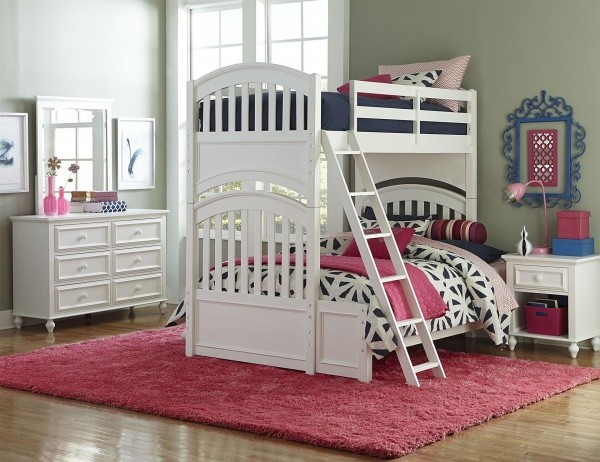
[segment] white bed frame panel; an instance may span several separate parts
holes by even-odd
[[[186,353],[302,370],[310,374],[319,372],[371,381],[372,354],[364,338],[366,305],[319,300],[319,163],[322,136],[335,149],[348,150],[348,132],[320,131],[320,77],[276,65],[260,63],[235,65],[220,69],[188,84],[188,130],[186,308]],[[351,128],[363,117],[424,121],[446,121],[467,123],[467,135],[427,135],[419,133],[419,122],[413,134],[355,133],[378,182],[400,177],[420,177],[443,181],[465,190],[465,196],[430,186],[397,184],[381,189],[382,202],[396,204],[404,201],[424,210],[427,203],[443,207],[443,217],[458,216],[476,220],[476,93],[472,91],[452,91],[352,81],[350,86]],[[283,95],[283,114],[290,113],[292,91],[308,98],[306,126],[291,130],[286,116],[281,130],[275,130],[275,108],[269,103],[269,129],[264,131],[261,122],[250,132],[248,119],[249,95],[267,93],[271,102],[280,89]],[[415,97],[415,110],[356,107],[353,103],[359,91]],[[420,96],[461,100],[467,109],[464,113],[420,111]],[[229,109],[228,128],[234,127],[235,104],[242,104],[241,131],[225,130],[220,121],[224,106]],[[269,274],[262,283],[259,276],[263,264],[255,261],[254,279],[249,278],[248,257],[265,256]],[[300,193],[301,201],[268,192],[269,184],[281,185]],[[306,262],[292,262],[289,250],[290,244],[301,245],[305,241]],[[306,270],[306,290],[292,292],[290,287],[297,287],[301,279],[289,280],[288,271],[296,264],[296,276]],[[200,126],[200,106],[202,102],[203,120],[208,122],[211,99],[216,115],[215,132]],[[241,284],[237,291],[231,278],[223,278],[227,267],[234,267],[237,258]],[[480,328],[479,322],[432,335],[436,338]],[[212,240],[214,240],[214,290],[198,280],[208,281]],[[281,292],[275,293],[275,257],[281,251]],[[206,193],[213,188],[241,180],[243,190]],[[222,219],[241,223],[235,231],[223,228]],[[255,120],[261,119],[263,98],[256,98]],[[296,120],[303,121],[305,105],[297,104]],[[281,221],[281,234],[275,237],[275,220]],[[263,294],[253,293],[252,285],[262,285]],[[266,190],[243,189],[254,184],[265,186]],[[409,338],[406,345],[417,343]]]

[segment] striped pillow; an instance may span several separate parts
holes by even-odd
[[[440,219],[432,221],[425,235],[433,240],[458,240],[474,242],[482,244],[487,240],[487,231],[485,227],[482,223],[464,220],[455,220]]]
[[[402,75],[437,70],[441,70],[442,73],[432,86],[433,88],[454,89],[460,89],[463,77],[470,59],[470,55],[464,55],[444,61],[439,61],[420,63],[416,63],[401,65],[379,65],[379,74],[389,73],[393,79]],[[449,108],[456,113],[459,107],[457,101],[449,100],[439,100],[433,99],[429,101]]]

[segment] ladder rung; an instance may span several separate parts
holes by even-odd
[[[389,237],[392,235],[389,233],[372,233],[370,234],[366,234],[364,235],[365,239],[372,239]]]
[[[382,283],[386,283],[401,280],[405,279],[408,277],[406,275],[402,275],[399,274],[390,276],[384,277],[382,277],[381,280]]]
[[[396,321],[397,326],[400,328],[400,327],[404,327],[410,325],[416,324],[424,322],[425,321],[421,318],[409,318],[404,320]]]
[[[365,196],[374,196],[377,194],[373,191],[365,191],[361,192],[351,192],[349,193],[350,197]]]
[[[352,151],[334,151],[334,154],[339,155],[357,155],[361,154],[361,151],[354,151],[350,150]]]
[[[439,362],[428,362],[417,365],[414,365],[413,368],[415,373],[417,373],[432,369],[433,369],[440,366]]]

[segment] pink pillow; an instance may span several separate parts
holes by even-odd
[[[412,228],[394,228],[392,231],[400,253],[404,251],[416,231]],[[369,239],[368,243],[374,258],[385,259],[391,259],[383,238]],[[342,255],[344,256],[359,257],[360,253],[355,239],[354,238]],[[378,229],[368,230],[369,233],[377,233],[382,232]]]
[[[388,74],[380,74],[367,78],[360,80],[365,81],[384,83],[392,84],[391,74],[387,73]],[[358,96],[372,98],[388,99],[389,98],[398,98],[390,95],[386,95],[367,93],[358,93]],[[344,94],[349,94],[350,83],[345,83],[337,88],[337,91]]]
[[[425,235],[433,240],[459,240],[473,242],[481,244],[485,243],[487,236],[487,231],[485,227],[482,223],[464,220],[458,220],[438,219],[432,221]]]
[[[437,70],[441,70],[442,72],[438,79],[432,85],[433,88],[453,89],[460,89],[463,77],[470,59],[470,55],[464,55],[444,61],[439,61],[420,63],[416,63],[401,65],[379,65],[379,71],[381,74],[390,73],[393,78],[408,74]],[[441,100],[431,99],[430,102],[448,107],[456,113],[459,107],[457,101],[449,100]]]

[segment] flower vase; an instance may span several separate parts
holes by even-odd
[[[519,254],[524,256],[530,254],[533,247],[531,243],[528,239],[528,233],[524,225],[520,234],[520,238],[516,245],[516,249]]]
[[[60,215],[68,215],[70,210],[70,204],[68,200],[64,197],[64,188],[60,186],[59,191],[59,195],[57,201],[57,214]]]
[[[56,215],[58,211],[57,200],[56,196],[54,194],[54,176],[50,175],[46,178],[48,179],[47,188],[47,194],[44,198],[43,202],[43,206],[44,214],[49,216]]]

